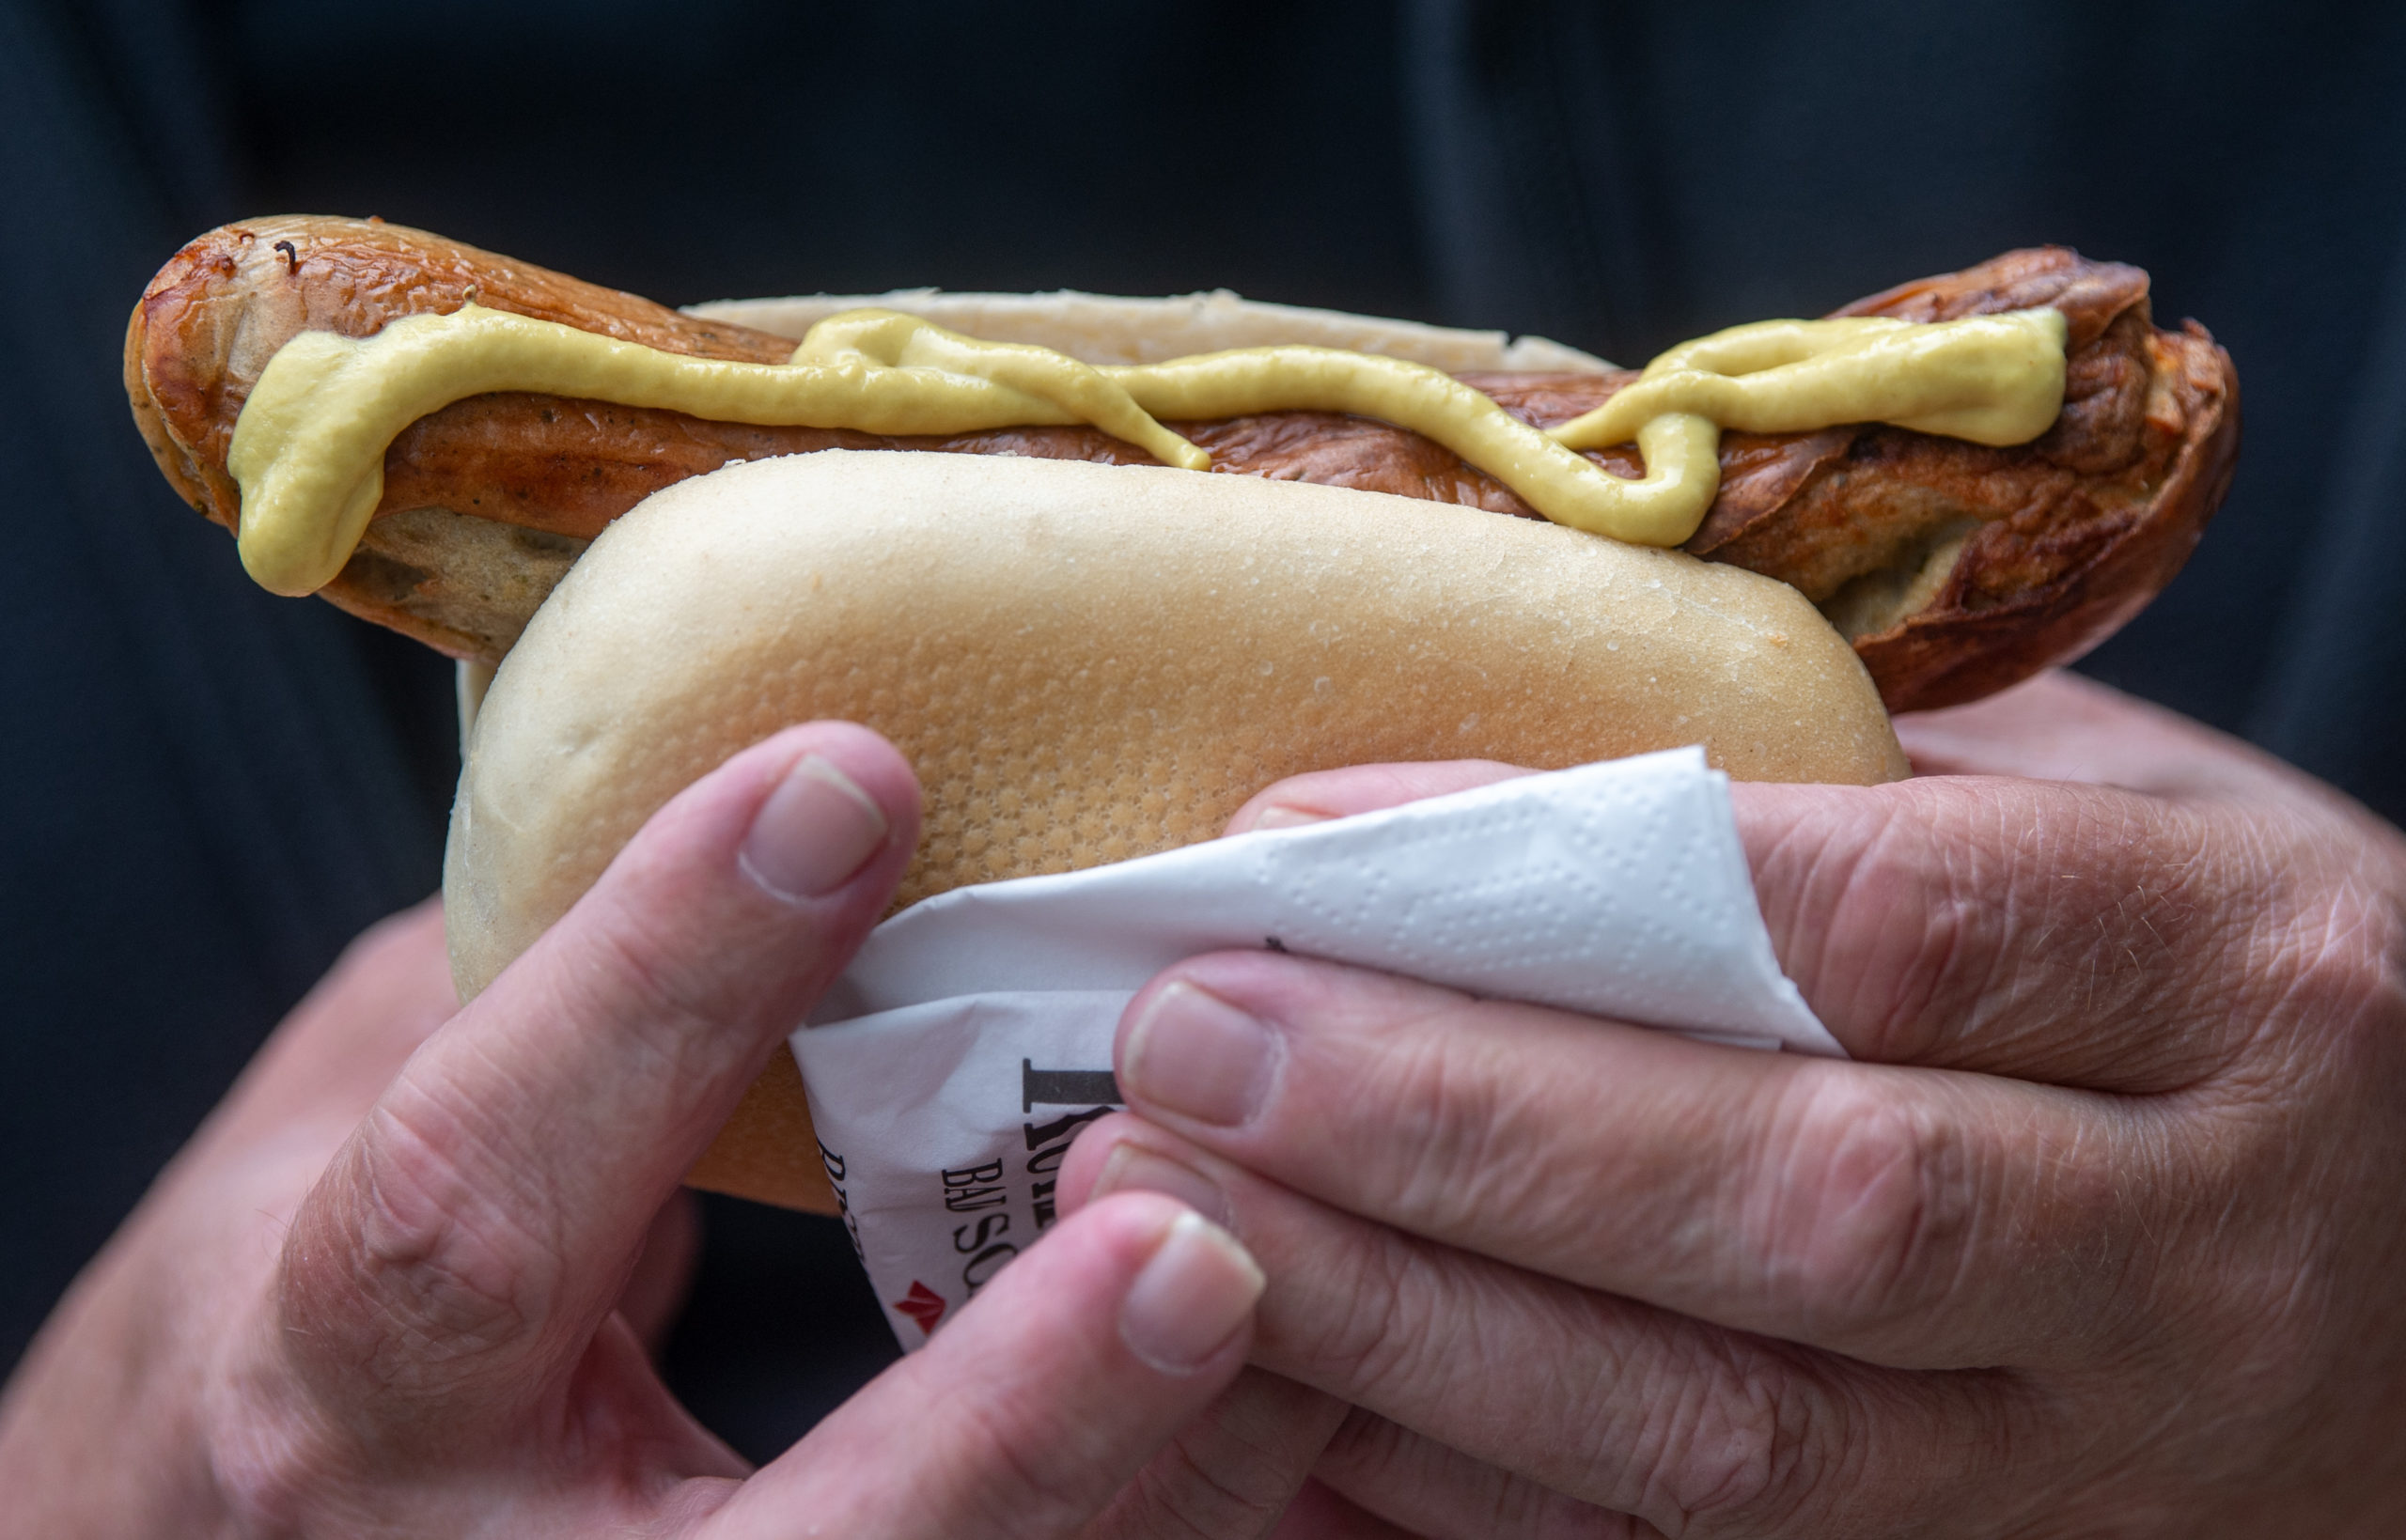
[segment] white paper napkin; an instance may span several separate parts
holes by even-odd
[[[902,1343],[914,1347],[1054,1221],[1056,1170],[1077,1130],[1119,1103],[1110,1070],[1116,1023],[1133,993],[1165,966],[1206,951],[1265,947],[1404,974],[1476,994],[1566,1008],[1731,1044],[1843,1056],[1777,965],[1755,899],[1723,776],[1693,747],[1527,778],[1326,824],[1239,836],[1110,866],[957,890],[919,903],[879,927],[793,1042],[826,1162],[872,1283]]]

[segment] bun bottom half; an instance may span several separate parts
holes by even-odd
[[[463,999],[473,997],[584,893],[652,811],[733,753],[792,723],[837,717],[875,727],[910,757],[925,790],[924,838],[897,906],[957,886],[1120,861],[1211,837],[1255,791],[1293,773],[1377,761],[1486,758],[1550,769],[1694,743],[1736,779],[1870,784],[1907,773],[1885,711],[1854,652],[1793,588],[1747,571],[1459,506],[1327,487],[1080,462],[933,454],[831,451],[738,465],[663,490],[607,529],[545,601],[494,678],[471,732],[446,855],[445,888],[452,965]],[[700,1187],[821,1213],[834,1210],[791,1056],[781,1051],[689,1180]]]

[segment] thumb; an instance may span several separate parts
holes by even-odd
[[[916,838],[917,790],[903,758],[874,733],[840,723],[791,728],[734,757],[656,813],[577,905],[410,1059],[297,1214],[284,1252],[283,1333],[317,1389],[386,1429],[400,1422],[461,1438],[540,1396],[577,1358],[616,1302],[656,1214],[759,1068],[851,954],[887,901]]]
[[[1211,1404],[1241,1371],[1264,1276],[1236,1237],[1171,1198],[1134,1192],[1101,1199],[1064,1221],[1006,1268],[921,1351],[890,1369],[743,1486],[709,1523],[710,1536],[876,1535],[887,1540],[1065,1536],[1077,1532],[1104,1510],[1166,1440]],[[1201,1540],[1219,1531],[1180,1526]],[[1257,1514],[1244,1519],[1242,1533],[1258,1532]]]

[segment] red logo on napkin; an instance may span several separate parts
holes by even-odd
[[[894,1302],[893,1307],[912,1318],[925,1334],[930,1335],[947,1308],[947,1302],[921,1282],[914,1280],[904,1299]]]

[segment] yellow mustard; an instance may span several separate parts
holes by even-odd
[[[1991,443],[2023,443],[2045,430],[2061,409],[2066,329],[2059,312],[2038,310],[1927,324],[1881,319],[1762,322],[1675,347],[1603,407],[1545,433],[1519,421],[1487,397],[1437,369],[1398,359],[1305,346],[1243,349],[1142,366],[1098,368],[1040,346],[982,342],[895,311],[854,309],[820,321],[783,366],[695,359],[469,303],[455,314],[407,317],[361,340],[318,331],[296,334],[268,363],[238,419],[227,463],[243,494],[238,544],[247,571],[273,592],[305,595],[340,573],[381,500],[384,451],[409,424],[457,400],[491,392],[534,392],[677,411],[711,421],[943,435],[1017,426],[1088,423],[1178,467],[1208,470],[1210,458],[1158,419],[1210,419],[1282,410],[1321,410],[1375,417],[1427,436],[1499,480],[1549,520],[1643,545],[1674,546],[1695,533],[1718,488],[1720,430],[1792,431],[1872,420]],[[1642,479],[1617,477],[1577,451],[1634,441],[1647,467]]]
[[[1883,318],[1764,321],[1737,327],[1677,346],[1653,360],[1636,382],[1594,411],[1551,430],[1558,441],[1581,450],[1628,443],[1664,413],[1695,414],[1726,428],[1766,433],[1805,431],[1847,422],[1879,422],[1992,445],[2023,443],[2046,431],[2061,410],[2068,324],[2059,311],[2041,308],[1928,324]]]

